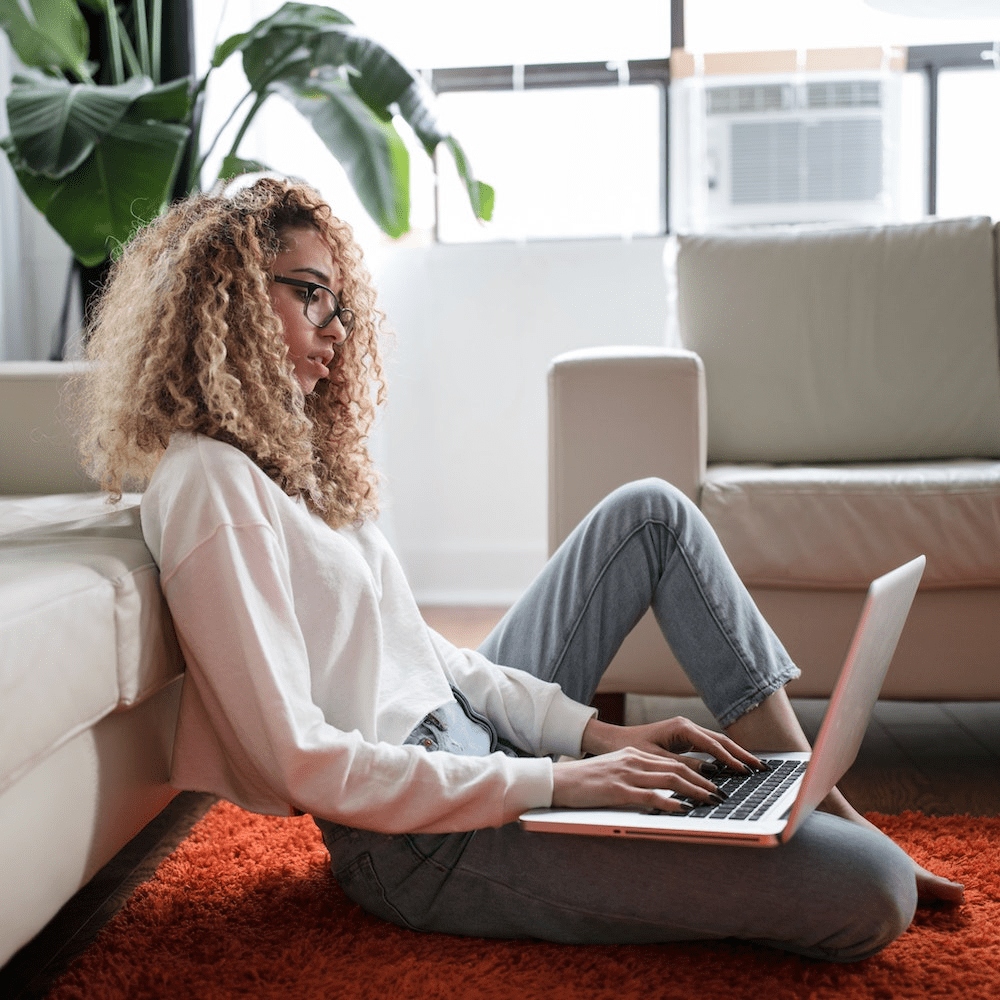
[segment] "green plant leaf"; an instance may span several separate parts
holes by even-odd
[[[48,203],[58,183],[30,171],[24,163],[9,135],[0,140],[0,145],[3,149],[26,195],[39,211],[45,214]]]
[[[443,141],[454,157],[477,217],[485,219],[492,217],[493,189],[475,179],[461,146],[441,123],[435,96],[423,79],[400,63],[385,47],[367,36],[336,11],[310,4],[286,3],[278,12],[258,23],[251,31],[227,40],[216,51],[216,62],[237,51],[242,52],[244,70],[255,94],[280,93],[304,113],[332,153],[342,162],[367,209],[386,231],[395,234],[400,219],[408,217],[408,175],[399,175],[403,159],[396,146],[403,144],[390,121],[398,112],[413,129],[429,156]],[[393,209],[389,205],[405,191],[407,204]],[[346,100],[345,82],[360,101],[360,105]],[[375,159],[389,155],[389,160],[380,164]],[[345,121],[335,121],[339,109]]]
[[[188,119],[192,105],[192,81],[190,77],[181,78],[156,86],[137,97],[129,111],[129,118],[141,118],[172,122],[184,122]]]
[[[473,210],[476,217],[488,222],[492,217],[495,201],[495,191],[489,184],[476,180],[473,176],[463,149],[455,138],[449,135],[444,141],[452,154],[460,176],[464,181]]]
[[[409,85],[397,99],[400,115],[408,123],[422,143],[428,155],[432,155],[439,144],[443,143],[454,159],[458,173],[465,184],[473,211],[477,218],[487,221],[492,218],[495,198],[495,191],[490,185],[475,179],[468,158],[457,139],[444,127],[438,113],[433,93],[422,78],[414,77]]]
[[[270,171],[269,167],[259,161],[243,159],[229,154],[224,159],[217,178],[221,181],[228,181],[243,174]]]
[[[152,89],[151,81],[143,77],[136,77],[121,86],[102,86],[70,84],[63,80],[19,75],[14,77],[12,89],[6,101],[11,137],[27,168],[52,179],[58,179],[72,172],[90,155],[96,144],[116,127],[138,96]]]
[[[217,46],[212,63],[213,67],[218,67],[235,52],[244,50],[252,43],[268,36],[275,40],[279,33],[287,31],[294,35],[307,36],[327,26],[348,25],[353,23],[347,16],[332,8],[308,4],[286,3],[278,11],[257,23],[247,32],[234,35]]]
[[[382,122],[372,116],[365,105],[342,79],[317,79],[300,86],[282,81],[273,82],[272,89],[290,102],[308,119],[317,135],[343,167],[366,210],[385,232],[395,238],[409,230],[409,154],[403,141],[390,122]]]
[[[75,0],[0,0],[0,27],[5,31],[16,54],[25,66],[45,68],[50,67],[72,71],[79,79],[90,79],[87,61],[89,45],[89,32]]]
[[[69,246],[78,260],[87,267],[99,264],[114,248],[127,240],[136,228],[158,216],[167,205],[172,187],[190,132],[185,125],[136,121],[127,116],[94,149],[92,154],[73,172],[57,180],[32,173],[18,157],[16,148],[8,141],[5,148],[25,192]]]

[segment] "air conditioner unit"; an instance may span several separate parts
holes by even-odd
[[[671,218],[672,228],[691,231],[757,224],[831,221],[888,222],[894,217],[901,90],[900,73],[819,75],[805,73],[782,77],[687,78],[672,85],[671,137],[673,141]]]

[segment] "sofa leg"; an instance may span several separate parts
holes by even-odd
[[[617,725],[625,725],[625,693],[599,693],[594,695],[591,705],[598,709],[598,716],[601,721]]]

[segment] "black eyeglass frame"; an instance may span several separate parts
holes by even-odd
[[[276,282],[308,290],[304,303],[303,314],[316,328],[323,329],[331,323],[335,318],[339,318],[346,334],[350,335],[356,321],[352,310],[343,306],[335,292],[327,286],[320,283],[278,275],[274,275],[272,279]],[[334,305],[333,311],[322,323],[318,323],[309,316],[308,311],[316,291],[322,289],[330,295]]]

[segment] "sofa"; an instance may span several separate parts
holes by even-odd
[[[62,394],[74,364],[47,363],[0,363],[0,767],[0,965],[31,939],[84,884],[162,809],[176,793],[167,783],[182,673],[182,660],[159,587],[157,569],[142,539],[135,494],[112,507],[79,470],[60,407]]]
[[[1000,700],[1000,356],[998,352],[998,228],[985,217],[878,227],[791,227],[677,236],[665,255],[671,304],[670,332],[663,347],[588,349],[557,356],[549,371],[549,545],[553,550],[595,502],[622,482],[653,475],[671,481],[696,502],[718,533],[743,581],[803,672],[789,692],[800,697],[826,697],[833,688],[870,579],[922,552],[928,567],[883,689],[883,698],[912,700]],[[600,690],[605,693],[687,696],[692,690],[648,615],[622,647]]]

